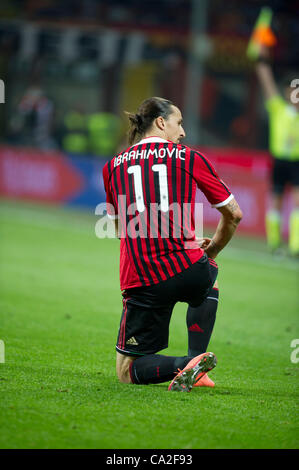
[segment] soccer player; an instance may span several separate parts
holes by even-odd
[[[169,390],[189,391],[194,386],[214,386],[213,381],[205,374],[217,364],[215,354],[206,351],[214,325],[218,299],[218,285],[216,280],[218,267],[214,259],[231,239],[242,216],[241,210],[226,184],[220,179],[212,165],[204,155],[179,143],[185,137],[180,110],[171,101],[153,96],[142,103],[136,114],[128,114],[131,126],[129,132],[129,147],[106,164],[102,172],[107,198],[107,215],[115,220],[116,228],[120,241],[120,283],[123,299],[123,308],[116,348],[116,369],[119,380],[124,383],[145,384],[171,381]],[[188,356],[172,357],[156,353],[168,347],[169,323],[176,302],[187,302]],[[219,223],[212,239],[203,239],[201,248],[195,234],[195,197],[196,187],[200,188],[210,202],[221,214]]]
[[[271,250],[275,252],[281,247],[281,217],[285,189],[287,184],[291,186],[294,203],[294,207],[290,216],[289,223],[289,253],[294,256],[299,256],[299,112],[298,114],[299,106],[298,91],[291,87],[291,82],[290,77],[285,84],[284,93],[284,98],[281,96],[273,75],[270,58],[269,49],[263,46],[256,64],[256,72],[263,90],[265,98],[265,103],[269,118],[269,142],[270,152],[273,157],[273,163],[271,197],[272,201],[271,207],[266,216],[266,229],[268,245]]]

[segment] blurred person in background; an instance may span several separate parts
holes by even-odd
[[[113,113],[101,111],[99,112],[90,114],[87,118],[87,126],[88,144],[91,155],[110,158],[117,152],[122,134],[122,123],[120,118]]]
[[[61,133],[61,146],[63,150],[67,153],[75,154],[88,155],[89,152],[88,143],[87,116],[80,104],[79,104],[73,109],[71,109],[64,115],[62,128]]]
[[[37,147],[43,150],[57,149],[57,145],[53,137],[54,105],[52,101],[38,84],[34,84],[28,88],[20,100],[10,122],[10,140],[17,144]]]
[[[274,253],[280,250],[282,242],[281,227],[282,223],[282,209],[285,191],[287,185],[291,186],[294,203],[294,207],[289,218],[289,251],[292,256],[298,257],[299,253],[299,111],[299,98],[298,93],[291,85],[292,79],[299,78],[294,75],[292,78],[288,77],[284,82],[284,97],[280,93],[272,71],[269,48],[262,46],[255,67],[258,78],[262,88],[265,99],[265,105],[268,113],[269,121],[269,149],[273,159],[271,199],[271,206],[266,215],[266,230],[268,246]]]
[[[80,103],[74,109],[70,109],[65,115],[63,120],[63,124],[61,132],[61,146],[63,150],[68,153],[80,155],[91,155],[97,157],[109,158],[118,151],[119,142],[122,135],[122,124],[120,118],[115,114],[107,112],[86,113]]]

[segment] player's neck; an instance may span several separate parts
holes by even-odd
[[[158,137],[165,140],[168,140],[167,135],[166,137],[165,132],[155,129],[151,129],[153,130],[149,131],[142,136],[142,139],[144,139],[152,137]]]

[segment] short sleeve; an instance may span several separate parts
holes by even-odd
[[[198,187],[205,195],[208,201],[211,203],[212,207],[218,208],[224,206],[230,202],[234,197],[227,185],[224,182],[218,175],[215,169],[209,160],[204,156],[198,152],[194,152],[194,159],[193,176],[195,179]]]
[[[109,177],[109,167],[108,169],[109,162],[107,162],[103,168],[102,174],[103,176],[104,186],[106,194],[106,198],[107,214],[109,218],[116,218],[117,216],[117,209],[115,206],[112,193],[111,191]]]

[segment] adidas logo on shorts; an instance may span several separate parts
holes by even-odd
[[[131,345],[135,345],[136,347],[139,343],[136,341],[135,337],[132,337],[126,341],[126,344]]]

